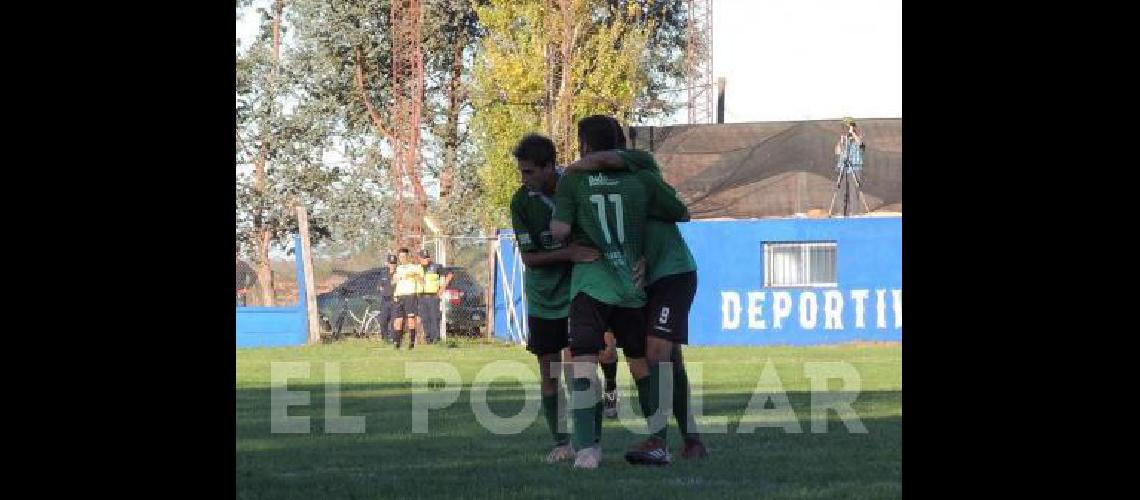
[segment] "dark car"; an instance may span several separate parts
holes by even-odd
[[[479,336],[486,326],[486,305],[484,288],[476,282],[465,268],[459,267],[445,267],[442,274],[453,273],[452,279],[442,298],[443,306],[446,313],[447,323],[447,331],[449,335]]]
[[[355,274],[329,292],[318,294],[317,303],[323,333],[333,333],[335,337],[345,332],[374,334],[380,332],[380,325],[374,321],[368,323],[366,332],[364,331],[366,314],[377,309],[380,303],[379,286],[382,274],[387,273],[387,269],[382,267],[371,269]]]

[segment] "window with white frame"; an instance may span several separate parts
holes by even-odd
[[[781,243],[763,243],[764,263],[764,287],[837,287],[836,268],[837,244],[833,242],[781,242]]]

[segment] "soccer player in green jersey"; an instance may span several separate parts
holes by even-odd
[[[597,260],[599,254],[596,249],[574,243],[564,245],[552,237],[549,227],[555,203],[553,198],[559,177],[555,165],[556,151],[552,140],[532,133],[522,138],[513,151],[522,183],[511,200],[512,225],[518,242],[521,259],[526,266],[525,279],[529,335],[526,349],[537,356],[540,369],[543,412],[554,441],[554,446],[545,459],[548,464],[574,458],[575,453],[560,416],[565,403],[559,382],[559,370],[551,370],[551,364],[561,362],[560,352],[568,346],[568,312],[570,301],[571,266],[573,262],[589,262]]]
[[[647,357],[653,387],[650,396],[656,398],[648,406],[660,408],[664,390],[672,393],[672,412],[684,441],[682,458],[701,458],[707,456],[707,449],[701,439],[689,407],[691,397],[681,347],[688,339],[688,316],[696,291],[696,264],[675,223],[651,218],[647,223],[645,249],[647,281]],[[625,149],[625,137],[617,120],[609,118],[617,136],[615,149],[591,152],[567,167],[567,172],[611,171],[615,170],[648,171],[660,177],[660,168],[650,153],[639,150]],[[653,436],[634,446],[625,456],[630,463],[663,465],[670,462],[666,444],[666,425],[669,408],[663,408],[650,424]],[[658,386],[661,376],[661,363],[670,362],[672,370],[672,387],[668,387],[670,380],[666,377],[664,389]]]
[[[605,348],[604,333],[608,327],[632,366],[645,356],[645,321],[642,310],[646,302],[646,293],[635,277],[635,270],[643,265],[645,226],[650,215],[660,220],[679,221],[688,217],[687,209],[660,178],[648,172],[608,171],[591,174],[567,173],[558,182],[551,231],[556,240],[563,241],[570,237],[587,241],[601,251],[601,258],[595,261],[575,263],[571,275],[569,330],[568,340],[574,362],[572,387],[574,399],[572,443],[576,450],[576,468],[596,468],[601,461],[601,447],[595,440],[595,426],[598,416],[594,409],[600,398],[596,376],[598,353]],[[616,134],[608,117],[596,115],[579,120],[578,132],[581,154],[614,149]],[[650,376],[635,377],[641,401],[654,401],[646,393]]]

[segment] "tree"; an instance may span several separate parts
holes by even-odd
[[[469,139],[470,118],[474,110],[470,98],[470,86],[471,70],[482,31],[473,0],[424,0],[424,33],[423,44],[427,79],[424,121],[428,126],[425,144],[431,148],[425,158],[426,170],[439,181],[439,199],[431,211],[440,222],[441,230],[447,234],[471,234],[479,231],[479,224],[469,216],[477,209],[478,190],[474,147]]]
[[[479,64],[474,68],[473,101],[477,110],[472,126],[483,163],[479,171],[488,224],[504,225],[510,198],[519,183],[509,151],[524,133],[544,131],[556,144],[560,164],[577,156],[576,120],[592,114],[611,114],[623,121],[669,111],[668,106],[646,106],[647,99],[659,99],[664,86],[678,78],[668,65],[681,50],[675,46],[678,17],[673,14],[681,1],[623,0],[491,0],[476,10],[485,33],[480,44]]]
[[[315,242],[330,237],[338,219],[341,205],[358,202],[359,198],[350,195],[358,185],[345,176],[345,169],[326,161],[325,155],[331,144],[333,126],[325,102],[306,98],[303,86],[309,56],[283,42],[288,30],[283,26],[284,0],[274,0],[272,14],[260,8],[261,24],[258,36],[249,49],[237,56],[236,161],[239,167],[237,178],[237,238],[252,247],[264,305],[274,305],[274,286],[270,265],[270,249],[287,249],[298,229],[294,207],[301,203],[309,208],[311,236]]]
[[[411,161],[419,157],[418,131],[395,126],[409,110],[419,109],[422,100],[408,74],[393,75],[395,28],[391,2],[360,0],[298,0],[295,12],[298,26],[305,26],[298,38],[312,58],[306,92],[311,98],[329,103],[328,109],[335,115],[345,138],[375,158],[388,177],[382,194],[390,199],[393,209],[387,216],[399,226],[407,209],[421,210],[428,203],[421,177],[422,161]],[[413,219],[406,221],[411,233],[416,233],[422,221]],[[416,60],[418,54],[398,52],[405,56],[396,59],[405,63]],[[405,190],[411,194],[411,207],[405,205]],[[416,15],[409,11],[400,11],[411,17]]]
[[[608,0],[609,4],[618,11],[634,11],[636,25],[651,25],[646,51],[643,55],[643,68],[647,76],[644,87],[630,116],[630,122],[643,122],[651,118],[670,115],[684,105],[685,61],[688,12],[683,8],[685,2],[678,0]]]
[[[274,123],[279,114],[279,107],[277,102],[280,40],[283,0],[275,0],[273,16],[263,9],[257,9],[262,18],[260,36],[246,56],[238,60],[239,77],[238,88],[239,96],[237,114],[239,129],[237,138],[239,158],[250,153],[245,151],[240,128],[243,122],[255,121],[258,145],[256,155],[253,159],[254,170],[251,190],[239,188],[239,196],[247,193],[250,208],[249,221],[251,228],[258,282],[262,290],[262,304],[274,305],[273,282],[269,259],[269,253],[275,220],[268,202],[270,195],[268,183],[267,163],[271,153]]]
[[[668,112],[670,79],[678,79],[683,62],[684,20],[677,0],[422,0],[422,32],[411,44],[423,47],[423,102],[411,100],[407,76],[393,75],[393,45],[408,46],[408,29],[395,37],[392,24],[416,12],[393,13],[390,0],[259,0],[270,7],[258,10],[260,30],[252,46],[237,57],[238,238],[253,245],[261,282],[270,284],[268,257],[271,248],[285,248],[296,229],[292,206],[303,202],[309,207],[314,244],[332,238],[343,249],[362,250],[390,240],[407,190],[417,207],[428,206],[448,234],[463,234],[505,223],[505,209],[518,182],[509,150],[525,132],[544,131],[555,139],[563,163],[576,154],[575,121],[591,113],[611,113],[626,121]],[[395,112],[421,108],[425,148],[413,151],[423,161],[409,166],[404,145],[417,135],[393,128]],[[421,172],[440,181],[440,199],[433,206],[420,179]],[[413,51],[403,50],[401,61],[415,60]],[[239,15],[252,1],[237,0]]]

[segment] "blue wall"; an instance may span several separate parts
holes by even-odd
[[[698,290],[690,315],[690,343],[696,345],[767,344],[815,344],[854,341],[901,340],[902,248],[902,219],[897,217],[834,219],[773,219],[738,221],[703,221],[681,224],[680,229],[698,264]],[[795,242],[799,241],[833,241],[837,243],[836,270],[838,286],[818,288],[767,288],[763,286],[764,267],[762,246],[763,242]],[[790,308],[777,329],[774,306],[780,295],[790,299]],[[842,300],[832,301],[840,325],[826,323],[825,299],[837,296]],[[857,325],[857,301],[853,295],[864,293],[862,327]],[[756,313],[750,326],[749,292],[757,299],[752,310]],[[816,305],[816,314],[801,318],[801,312],[810,313],[813,298]],[[733,298],[739,299],[739,313]]]
[[[701,221],[679,224],[680,229],[698,264],[698,291],[689,316],[690,345],[816,344],[856,341],[901,341],[902,255],[902,217],[865,217],[834,219],[782,219]],[[835,241],[837,245],[837,287],[789,288],[764,288],[763,242]],[[506,338],[506,325],[500,318],[502,297],[500,279],[496,273],[496,336]],[[508,237],[500,237],[500,247],[511,251]],[[786,306],[787,311],[776,318],[776,305]],[[860,318],[857,311],[861,295],[863,310]]]
[[[236,337],[237,347],[259,347],[296,346],[306,344],[308,339],[308,328],[306,310],[306,295],[300,237],[296,236],[294,240],[296,270],[298,289],[298,303],[284,307],[236,307]]]

